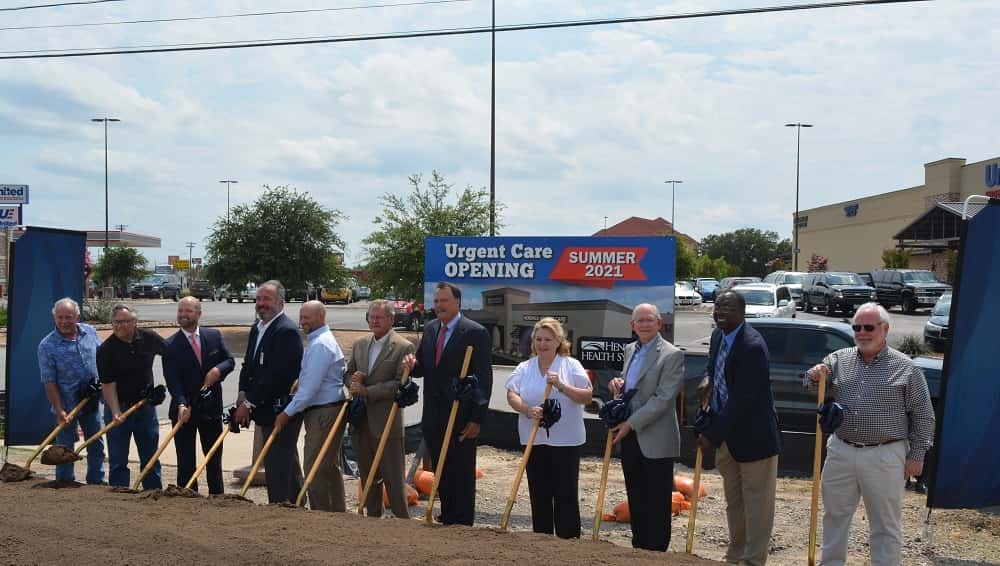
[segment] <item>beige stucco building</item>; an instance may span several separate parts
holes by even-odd
[[[882,267],[882,250],[896,247],[901,241],[894,238],[940,202],[960,202],[970,195],[987,195],[1000,199],[999,156],[967,165],[965,158],[948,158],[924,164],[925,181],[922,185],[800,211],[799,230],[799,268],[805,271],[813,254],[828,257],[828,270],[867,271]],[[910,268],[932,268],[942,279],[946,277],[945,248],[954,246],[954,240],[942,236],[926,247],[915,245],[913,241],[905,242],[912,251]]]

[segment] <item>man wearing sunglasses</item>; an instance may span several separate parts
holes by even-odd
[[[827,442],[827,455],[822,474],[822,490],[824,503],[822,565],[842,565],[846,563],[849,528],[859,501],[863,497],[869,522],[871,565],[900,565],[902,537],[901,529],[904,482],[907,477],[921,474],[926,451],[931,447],[935,420],[926,381],[921,370],[905,355],[887,345],[890,318],[886,309],[876,303],[866,303],[858,308],[852,324],[856,346],[831,353],[806,373],[813,384],[821,379],[828,379],[828,389],[844,417]]]

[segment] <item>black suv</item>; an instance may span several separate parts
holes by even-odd
[[[177,275],[171,274],[154,274],[139,282],[132,286],[130,290],[130,296],[132,299],[143,298],[171,298],[175,301],[178,300],[181,289],[180,279]]]
[[[210,282],[206,280],[191,280],[189,288],[190,295],[200,300],[210,299],[214,301],[216,298],[215,291]]]
[[[878,302],[888,308],[899,305],[905,313],[911,313],[920,308],[932,308],[943,293],[951,292],[951,286],[937,280],[933,272],[925,270],[905,269],[881,269],[872,272],[876,290]]]
[[[860,277],[854,272],[822,272],[811,274],[808,286],[803,284],[803,312],[810,312],[814,309],[823,311],[829,316],[835,315],[839,310],[849,314],[858,306],[876,299],[875,289],[864,284]]]

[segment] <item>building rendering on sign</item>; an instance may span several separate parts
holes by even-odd
[[[969,195],[984,195],[1000,199],[1000,156],[969,164],[962,158],[947,158],[924,164],[925,184],[868,197],[839,202],[807,210],[801,210],[799,216],[799,240],[801,264],[806,265],[813,254],[828,257],[828,269],[861,272],[882,267],[882,253],[884,249],[905,248],[912,252],[910,267],[934,270],[940,279],[948,278],[945,252],[957,246],[961,204]]]

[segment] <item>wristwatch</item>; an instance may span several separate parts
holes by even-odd
[[[243,406],[248,409],[252,409],[256,406],[248,400],[244,400],[243,402]]]

